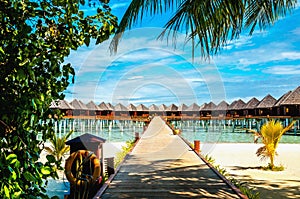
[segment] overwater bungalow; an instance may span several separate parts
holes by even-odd
[[[50,109],[59,110],[61,111],[64,116],[72,116],[73,114],[74,107],[71,105],[65,100],[59,100],[57,101],[52,101],[51,106],[50,104]]]
[[[108,107],[106,103],[102,102],[98,105],[98,106],[100,110],[100,116],[110,116],[113,110],[113,109]]]
[[[118,103],[119,104],[115,105],[114,110],[114,115],[117,116],[129,116],[129,112],[128,108],[123,105],[124,104]]]
[[[194,103],[190,105],[185,111],[185,112],[188,116],[199,117],[200,115],[200,106],[198,104]]]
[[[206,103],[203,104],[200,109],[200,115],[204,117],[210,117],[212,115],[212,111],[214,110],[216,106],[213,102],[209,102],[208,104]]]
[[[101,110],[100,109],[93,101],[90,101],[90,102],[86,104],[86,105],[88,109],[88,116],[93,116],[100,115]]]
[[[256,108],[257,112],[255,113],[258,113],[258,116],[270,116],[275,115],[275,111],[274,111],[273,107],[275,104],[277,100],[272,96],[269,94],[265,96],[260,102],[257,106]]]
[[[214,116],[224,117],[228,115],[228,110],[229,104],[223,100],[224,101],[222,101],[213,109],[212,114]]]
[[[135,117],[137,116],[137,109],[134,105],[130,103],[127,107],[128,111],[129,111],[129,115]]]
[[[240,100],[237,100],[231,103],[228,108],[229,112],[231,116],[236,117],[243,116],[243,109],[246,105],[246,104],[243,100],[239,99]]]
[[[74,108],[73,112],[73,116],[84,116],[88,115],[88,110],[89,110],[87,106],[81,101],[76,99],[74,99],[71,103],[70,101],[70,106],[71,104]]]
[[[149,108],[142,104],[140,104],[136,107],[137,111],[137,114],[138,116],[147,117],[149,116]]]
[[[230,105],[229,103],[228,109],[231,116],[234,116],[235,114],[235,113],[233,109],[235,106],[237,102],[237,100],[233,101]]]
[[[172,104],[165,109],[167,116],[178,116],[178,107],[174,104]]]
[[[53,109],[61,110],[65,116],[71,117],[72,116],[102,116],[97,119],[112,119],[111,116],[123,116],[142,117],[146,119],[151,115],[152,116],[156,115],[174,117],[173,119],[192,119],[200,116],[200,119],[208,119],[212,116],[217,117],[245,117],[249,118],[254,117],[256,118],[269,116],[284,117],[300,117],[300,86],[292,91],[289,91],[283,95],[277,100],[269,94],[260,101],[254,97],[246,103],[242,99],[236,100],[229,105],[225,100],[216,105],[213,102],[205,103],[199,107],[195,102],[189,106],[183,103],[177,107],[174,103],[169,106],[162,104],[159,106],[153,104],[148,107],[142,104],[135,106],[134,104],[130,104],[126,107],[119,103],[115,107],[108,103],[101,102],[98,106],[92,101],[86,104],[77,99],[75,99],[69,103],[65,100],[59,100],[56,102],[52,102],[50,108]],[[119,119],[130,119],[130,117],[126,118],[116,118]]]
[[[187,114],[186,113],[186,109],[189,107],[185,104],[183,102],[180,106],[179,104],[177,111],[178,111],[177,115],[182,116],[186,116]]]
[[[281,106],[281,104],[292,91],[288,91],[288,92],[281,96],[277,101],[273,107],[275,110],[273,111],[276,111],[276,115],[281,115],[281,116],[285,115],[285,111],[283,106]]]
[[[160,111],[162,116],[165,116],[166,115],[166,111],[167,107],[165,104],[161,104],[159,107],[159,111]]]
[[[286,115],[293,116],[300,116],[300,86],[294,90],[292,91],[281,101],[280,106],[283,111],[283,115],[286,116]]]
[[[257,98],[253,97],[254,98],[250,99],[242,109],[243,111],[243,115],[249,117],[251,117],[257,115],[256,113],[256,109],[255,109],[260,102]]]
[[[158,115],[162,115],[162,111],[160,111],[159,107],[154,104],[153,104],[149,106],[149,114],[152,116]]]

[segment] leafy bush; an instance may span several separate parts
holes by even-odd
[[[122,150],[118,153],[116,154],[115,163],[115,168],[117,168],[122,161],[123,161],[125,157],[132,149],[135,143],[134,141],[127,141],[125,146],[122,146]]]
[[[98,43],[107,39],[115,30],[117,19],[110,12],[110,8],[104,4],[94,9],[94,16],[86,16],[80,9],[86,2],[81,0],[72,0],[68,1],[60,0],[24,0],[20,1],[0,0],[0,63],[1,67],[0,80],[0,151],[0,174],[1,178],[0,191],[1,198],[49,198],[45,193],[48,177],[57,177],[56,166],[61,164],[51,155],[47,155],[48,162],[44,163],[39,162],[40,154],[44,147],[44,142],[54,135],[53,125],[55,121],[61,117],[61,113],[50,110],[49,107],[52,101],[64,98],[63,92],[74,79],[75,72],[70,63],[65,63],[65,59],[70,53],[71,49],[75,50],[84,44],[88,46],[92,38]],[[42,136],[42,140],[36,139],[39,132]]]

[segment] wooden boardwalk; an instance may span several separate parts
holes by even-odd
[[[119,170],[110,183],[107,189],[104,188],[97,193],[96,198],[186,198],[243,198],[243,195],[240,194],[230,186],[218,175],[178,136],[173,134],[171,130],[160,117],[155,117],[151,122],[141,138],[133,150],[122,165]]]

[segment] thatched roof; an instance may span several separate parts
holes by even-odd
[[[257,107],[257,105],[261,102],[259,100],[254,97],[252,99],[247,102],[243,109],[253,109]]]
[[[127,108],[129,112],[130,111],[137,111],[137,109],[133,104],[129,104]]]
[[[104,102],[101,102],[98,106],[101,111],[106,111],[110,110]]]
[[[168,107],[164,104],[161,104],[159,107],[160,112],[161,111],[165,111],[167,108]]]
[[[202,111],[210,111],[214,110],[216,106],[213,102],[209,102],[208,104],[206,103],[205,102],[203,106],[202,104],[202,107],[199,109]]]
[[[153,104],[149,106],[149,111],[159,111],[160,110],[159,107],[154,104]]]
[[[233,109],[238,101],[236,100],[232,102],[228,107],[229,110],[233,110]]]
[[[178,107],[174,104],[171,104],[170,106],[166,108],[166,111],[178,111]]]
[[[183,112],[184,110],[185,112],[188,107],[187,105],[183,103],[183,104],[180,105],[177,110]]]
[[[223,101],[221,101],[215,108],[214,110],[228,110],[228,108],[229,104],[227,102]]]
[[[269,94],[266,96],[265,96],[257,106],[257,108],[269,108],[273,107],[277,100]]]
[[[128,108],[123,105],[120,103],[118,103],[114,108],[115,111],[120,111],[118,112],[123,111],[128,111]]]
[[[88,109],[89,110],[96,111],[100,111],[101,109],[92,101],[90,101],[90,102],[86,104],[86,105]]]
[[[246,104],[243,100],[239,99],[240,100],[235,101],[229,105],[228,109],[231,110],[238,110],[243,109],[246,105]]]
[[[68,110],[74,110],[75,108],[65,100],[60,100],[56,101],[52,101],[50,107],[52,109]]]
[[[300,86],[298,87],[289,94],[281,103],[281,105],[300,105]]]
[[[80,110],[88,110],[88,108],[82,101],[75,99],[71,102],[70,101],[70,105],[71,105],[75,108],[73,109]]]
[[[106,105],[108,109],[109,110],[113,111],[114,110],[114,106],[110,103],[107,103]]]
[[[288,91],[288,92],[281,96],[274,105],[274,107],[279,107],[281,104],[288,96],[292,91]]]
[[[200,109],[200,107],[195,103],[191,104],[185,111],[193,111],[193,112],[201,110]]]
[[[149,111],[149,107],[148,109],[145,105],[141,104],[136,107],[137,111]]]

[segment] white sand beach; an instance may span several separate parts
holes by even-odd
[[[215,159],[215,164],[219,165],[227,170],[234,178],[238,179],[242,182],[247,182],[252,187],[260,193],[260,198],[265,199],[272,198],[272,199],[276,198],[280,199],[285,198],[300,198],[300,144],[279,144],[277,152],[278,154],[275,158],[275,166],[284,166],[284,171],[265,171],[258,168],[261,166],[267,166],[269,160],[261,161],[259,157],[256,156],[256,151],[263,144],[229,143],[221,143],[213,146],[208,155],[214,159]],[[205,143],[202,144],[205,148]]]

